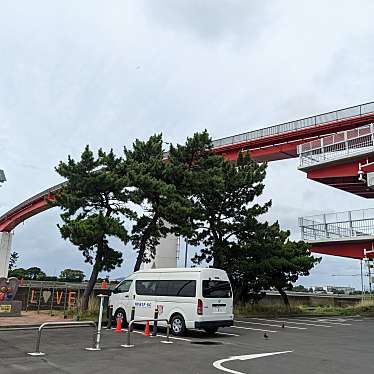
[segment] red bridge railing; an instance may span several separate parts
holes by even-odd
[[[320,125],[327,123],[341,120],[366,115],[374,112],[374,102],[369,102],[367,103],[346,108],[325,113],[297,120],[276,125],[257,130],[256,130],[218,139],[213,141],[213,147],[217,148],[242,142],[255,140],[266,137],[299,130]]]

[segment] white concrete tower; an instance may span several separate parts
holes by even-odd
[[[3,277],[7,277],[8,275],[8,269],[10,257],[11,249],[12,234],[9,232],[1,232],[0,235],[0,278]]]
[[[174,235],[170,234],[165,238],[161,238],[159,244],[156,249],[156,254],[154,259],[149,263],[144,263],[144,270],[159,268],[173,268],[177,267],[178,242],[178,238]]]

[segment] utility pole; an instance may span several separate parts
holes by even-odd
[[[362,259],[360,259],[360,263],[361,275],[361,298],[362,302],[364,298],[364,288],[363,273],[363,268]]]
[[[186,237],[185,246],[185,261],[184,265],[185,269],[187,267],[187,263],[188,249],[188,242]]]
[[[0,183],[4,183],[6,180],[5,174],[4,170],[0,169]]]
[[[372,262],[374,261],[368,257],[368,254],[373,254],[374,252],[374,250],[368,250],[364,249],[364,260],[366,261],[368,268],[369,287],[370,298],[371,298],[372,294],[372,284],[371,269],[373,266]]]

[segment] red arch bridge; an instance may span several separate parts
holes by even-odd
[[[219,139],[213,141],[213,148],[216,153],[223,155],[226,159],[235,160],[239,152],[249,151],[252,158],[260,162],[280,160],[299,157],[299,170],[305,172],[308,178],[365,198],[374,198],[374,102],[367,103],[280,124]],[[325,254],[354,258],[363,258],[374,246],[374,218],[367,219],[372,210],[347,212],[338,214],[299,218],[299,223],[303,239],[312,243],[312,251]],[[54,193],[62,187],[63,183],[52,187],[28,199],[7,212],[0,217],[0,276],[6,276],[11,248],[11,232],[20,223],[32,216],[50,208],[48,201],[53,199]]]

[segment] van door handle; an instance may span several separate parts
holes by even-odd
[[[128,298],[130,296],[126,295],[125,294],[125,298]]]

